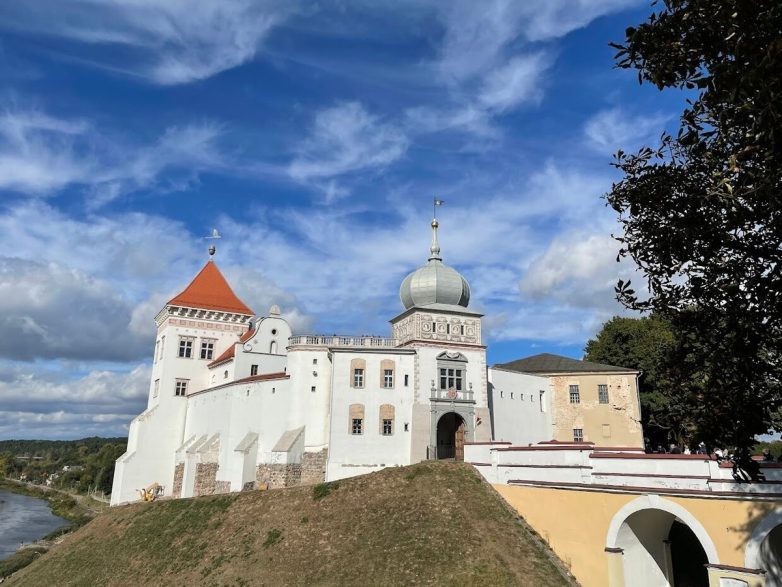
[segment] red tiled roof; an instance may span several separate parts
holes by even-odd
[[[207,365],[209,369],[210,368],[232,359],[234,358],[235,354],[235,343],[232,343],[223,353],[214,360]]]
[[[251,328],[246,331],[246,332],[242,334],[239,340],[239,342],[243,343],[249,340],[255,332],[255,328]]]
[[[170,300],[167,304],[203,309],[238,313],[252,316],[254,312],[237,297],[214,262],[210,260],[182,292]]]

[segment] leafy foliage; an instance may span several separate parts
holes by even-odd
[[[672,409],[667,382],[668,360],[674,346],[674,336],[669,324],[656,315],[642,318],[615,317],[605,323],[596,337],[588,341],[585,348],[585,360],[632,368],[640,371],[639,386],[644,431],[652,446],[662,445],[666,446],[671,440],[683,444],[687,442],[687,420],[682,418]]]
[[[52,486],[85,493],[89,488],[109,494],[112,486],[115,460],[126,450],[127,439],[121,438],[107,438],[91,437],[85,439],[69,441],[34,440],[14,440],[0,441],[0,477],[25,478],[30,481],[41,483],[52,476],[56,476]],[[68,471],[63,470],[67,465]]]
[[[645,147],[633,154],[618,152],[615,165],[625,174],[606,197],[623,224],[621,256],[630,257],[644,272],[650,296],[643,300],[628,283],[618,283],[617,297],[630,308],[653,311],[671,322],[676,343],[672,353],[670,384],[679,389],[674,408],[691,419],[696,436],[708,443],[734,445],[745,451],[754,444],[754,437],[780,424],[782,397],[780,354],[782,340],[782,92],[782,3],[776,0],[665,0],[643,25],[627,28],[625,43],[616,45],[618,67],[638,70],[639,81],[686,91],[692,96],[681,116],[677,135],[663,133],[658,147]]]

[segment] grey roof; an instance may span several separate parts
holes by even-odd
[[[628,368],[585,361],[548,353],[543,353],[501,364],[493,365],[497,368],[527,373],[545,373],[549,374],[560,373],[603,372],[635,372],[635,369]]]
[[[437,221],[433,219],[432,226],[433,235],[428,263],[409,274],[403,281],[400,288],[400,298],[405,308],[439,305],[467,307],[470,299],[470,288],[465,278],[456,270],[442,262],[439,245],[437,239]]]

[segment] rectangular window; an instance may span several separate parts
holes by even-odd
[[[393,429],[392,420],[390,419],[383,419],[382,424],[382,434],[385,435],[392,435],[392,427]]]
[[[571,404],[580,404],[580,393],[578,385],[569,385],[569,399]]]
[[[163,335],[160,340],[161,340],[160,351],[160,359],[162,359],[164,355],[165,347],[165,343],[166,337],[167,336]]]
[[[574,442],[583,442],[584,438],[583,437],[583,429],[573,429],[573,436]]]
[[[201,343],[200,354],[200,358],[203,359],[212,360],[214,351],[214,339],[202,339]]]
[[[317,358],[313,358],[312,363],[313,365],[317,365],[318,364],[318,360]]]
[[[447,368],[440,368],[440,389],[442,390],[455,389],[457,392],[462,390],[463,369]]]
[[[311,391],[312,393],[316,392],[316,386],[311,386]]]
[[[461,325],[460,328],[460,334],[463,335],[464,335],[464,325]]]
[[[158,397],[159,391],[159,385],[160,381],[161,380],[157,379],[154,382],[153,393],[153,397]]]
[[[251,367],[250,375],[252,376],[256,376],[258,373],[258,365],[256,364],[252,364]]]
[[[393,381],[394,377],[394,373],[392,369],[384,369],[384,378],[383,382],[384,388],[393,388],[394,383]]]
[[[357,418],[352,418],[352,434],[357,435],[362,434],[363,426],[363,419]]]
[[[192,358],[193,340],[194,339],[185,337],[180,337],[179,346],[178,356],[181,358]]]
[[[607,384],[599,384],[598,386],[599,404],[609,404],[608,388]]]
[[[545,391],[540,389],[539,394],[539,400],[540,412],[544,412],[546,411],[544,398],[545,400]]]
[[[175,387],[175,396],[185,396],[187,392],[188,384],[189,380],[183,379],[177,379]]]
[[[404,386],[406,386],[407,387],[409,383],[409,376],[410,375],[406,374],[404,376]]]
[[[156,341],[155,350],[155,357],[154,362],[156,363],[159,361],[160,357],[160,340]]]
[[[353,375],[353,387],[360,388],[364,387],[364,368],[355,368]]]

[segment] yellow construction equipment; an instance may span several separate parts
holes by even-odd
[[[142,501],[148,502],[152,502],[154,501],[163,494],[163,487],[156,482],[145,488],[139,489],[138,492]]]

